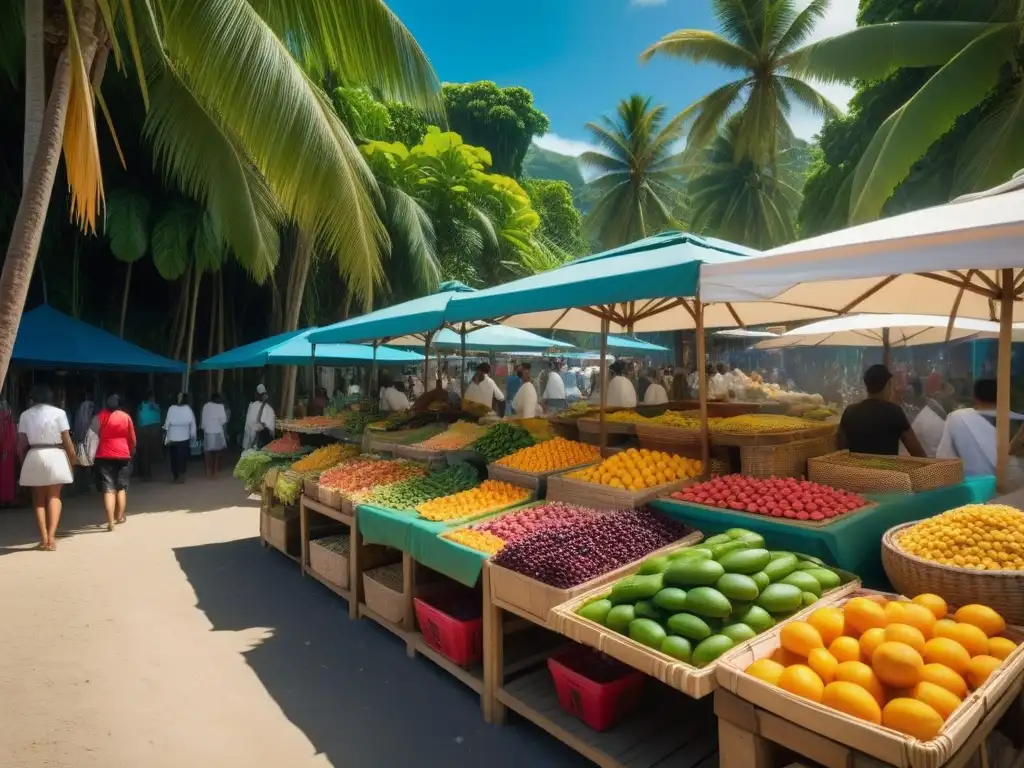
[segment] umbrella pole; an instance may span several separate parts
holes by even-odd
[[[369,386],[371,390],[371,402],[375,403],[379,409],[380,404],[379,399],[379,388],[377,385],[377,352],[378,342],[374,341],[372,345],[372,360],[370,380]]]
[[[708,388],[706,369],[706,344],[703,313],[703,306],[698,295],[695,299],[694,304],[695,327],[697,350],[697,365],[698,371],[700,431],[702,471],[705,475],[710,476],[710,453],[708,419],[708,404],[707,400]]]
[[[460,383],[460,396],[464,398],[465,394],[466,343],[466,334],[465,323],[463,323],[460,328],[460,348],[461,354]]]
[[[316,398],[317,394],[318,382],[316,372],[316,344],[311,342],[311,361],[312,383],[312,391],[310,394],[311,400]]]
[[[422,379],[425,394],[433,391],[434,387],[430,387],[429,376],[429,354],[430,346],[433,336],[433,332],[425,334],[424,341],[424,365]],[[415,401],[415,395],[413,392],[413,401]]]
[[[882,329],[883,360],[883,363],[887,369],[891,369],[892,357],[891,353],[890,332],[890,328],[886,327]]]
[[[607,443],[607,426],[605,418],[605,412],[607,401],[608,371],[606,362],[608,334],[610,324],[608,318],[602,318],[601,323],[600,368],[600,374],[599,419],[600,423],[599,440],[599,448],[603,456]]]
[[[1001,274],[1000,323],[999,332],[997,366],[997,468],[996,472],[997,488],[1000,493],[1007,493],[1011,489],[1007,488],[1010,440],[1011,352],[1013,315],[1014,281],[1012,269],[1002,269]]]

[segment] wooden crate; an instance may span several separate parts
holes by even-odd
[[[550,627],[555,607],[583,593],[602,587],[636,569],[640,563],[629,563],[584,583],[568,589],[561,589],[545,584],[525,575],[490,562],[487,566],[490,570],[490,586],[491,598],[502,602],[533,618],[539,624]],[[682,547],[695,545],[703,539],[703,534],[697,530],[689,535],[647,555],[651,557],[673,551]]]
[[[262,538],[269,544],[284,553],[297,558],[301,550],[299,518],[297,514],[290,514],[293,508],[273,507],[261,512],[261,524],[260,529]]]
[[[488,478],[506,482],[533,490],[538,498],[544,498],[547,490],[547,481],[552,475],[579,470],[597,463],[597,458],[593,461],[567,468],[562,468],[543,473],[531,473],[503,466],[493,463],[487,465]]]
[[[934,740],[922,742],[893,730],[864,721],[792,694],[744,673],[752,661],[770,656],[779,646],[780,624],[755,638],[738,651],[723,658],[717,666],[717,681],[722,688],[761,709],[775,714],[787,721],[840,744],[848,746],[898,768],[940,768],[965,744],[989,713],[1005,703],[1005,697],[1018,697],[1024,683],[1024,644],[1020,644],[1003,662],[982,687],[969,695],[947,720],[942,730]],[[838,607],[853,597],[878,593],[860,589],[826,601]],[[1024,628],[1008,627],[1005,635],[1019,644],[1024,639]]]
[[[877,504],[870,502],[856,509],[837,516],[819,521],[793,519],[782,517],[768,517],[742,511],[730,509],[723,509],[713,506],[684,501],[669,497],[663,500],[664,503],[696,507],[712,512],[726,512],[732,514],[749,514],[753,518],[761,518],[770,519],[773,524],[786,525],[800,528],[821,529],[860,513],[874,508]]]
[[[835,447],[835,434],[772,445],[748,445],[740,448],[741,474],[757,477],[803,477],[807,475],[809,459],[832,452]]]
[[[808,479],[834,487],[861,493],[904,493],[919,492],[959,484],[964,480],[963,462],[959,459],[936,459],[905,456],[891,457],[857,453],[843,450],[808,459]],[[857,460],[884,460],[892,465],[891,469],[863,466]]]
[[[569,477],[564,474],[554,474],[547,479],[547,499],[553,501],[561,501],[589,507],[606,508],[638,508],[661,496],[667,495],[697,481],[694,479],[678,480],[638,491],[625,490],[584,481]]]
[[[349,561],[350,539],[349,534],[336,534],[333,538],[343,539],[343,547],[340,551],[329,549],[320,542],[324,540],[311,540],[309,544],[309,568],[328,581],[342,589],[347,589],[350,583]]]
[[[303,477],[302,490],[303,495],[312,500],[319,502],[319,487],[318,483],[319,477],[319,473],[306,475]]]

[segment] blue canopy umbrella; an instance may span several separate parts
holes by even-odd
[[[313,345],[308,338],[316,329],[311,328],[277,335],[232,349],[203,361],[196,366],[196,370],[215,370],[260,367],[268,365],[307,365],[315,363],[326,365],[336,365],[373,362],[375,349],[369,345],[345,344],[331,344],[315,345],[315,359]],[[399,364],[419,362],[421,356],[407,351],[381,346],[376,349],[376,362]]]
[[[548,338],[518,328],[496,325],[491,325],[466,333],[465,338],[465,350],[470,351],[487,351],[504,352],[530,350],[534,353],[543,352],[556,352],[575,349],[573,344]],[[461,335],[446,327],[433,335],[430,344],[435,349],[456,350],[461,349],[462,343]],[[394,339],[390,343],[396,346],[422,347],[426,343],[423,333]]]
[[[607,341],[607,349],[614,351],[633,352],[669,352],[668,348],[626,336],[609,335]]]
[[[12,362],[21,365],[45,368],[66,368],[132,372],[179,373],[186,371],[186,364],[156,354],[128,342],[112,334],[64,314],[44,304],[22,315],[12,355]]]

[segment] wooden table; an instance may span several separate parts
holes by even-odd
[[[359,553],[361,548],[359,540],[355,514],[348,514],[310,498],[303,494],[300,498],[300,533],[301,551],[300,564],[303,575],[309,575],[323,584],[348,602],[350,618],[357,618],[359,601],[361,597],[362,584]],[[311,567],[309,554],[311,521],[311,515],[323,516],[350,528],[350,546],[348,558],[349,570],[349,585],[347,589],[335,583]]]

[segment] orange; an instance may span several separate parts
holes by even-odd
[[[871,694],[880,707],[885,704],[885,695],[881,683],[871,667],[859,661],[847,661],[839,664],[836,670],[835,677],[837,681],[849,682],[859,686]]]
[[[935,626],[933,628],[933,636],[936,637],[942,636],[941,632],[942,628],[947,628],[955,625],[956,621],[950,618],[945,618],[936,622]]]
[[[991,637],[988,642],[988,655],[992,656],[998,659],[1003,660],[1016,649],[1016,644],[1012,641],[1006,638],[1000,637]]]
[[[1005,631],[1006,625],[1005,620],[994,610],[986,606],[978,604],[971,604],[959,608],[954,615],[957,622],[976,626],[989,637],[998,635]]]
[[[845,635],[838,638],[831,643],[828,650],[841,663],[855,661],[859,661],[861,657],[860,647],[856,638],[850,637]]]
[[[964,647],[954,640],[944,637],[936,637],[926,642],[922,655],[925,661],[930,664],[934,663],[944,665],[962,677],[967,674],[970,655]]]
[[[845,627],[849,630],[853,630],[858,636],[869,629],[877,627],[885,627],[889,621],[883,608],[878,604],[866,598],[859,597],[849,600],[844,607]]]
[[[802,657],[806,658],[812,650],[823,647],[823,641],[817,629],[809,623],[804,621],[793,621],[783,626],[780,632],[780,640],[782,647]]]
[[[788,667],[797,664],[802,664],[806,659],[785,649],[780,646],[773,653],[770,658],[784,667]]]
[[[899,623],[907,624],[918,629],[923,635],[925,639],[929,639],[933,637],[934,627],[937,621],[931,610],[923,606],[912,603],[904,603],[903,607],[902,617]]]
[[[962,703],[960,698],[948,690],[935,684],[922,681],[911,690],[910,697],[922,702],[933,708],[944,720],[948,719],[955,709]]]
[[[930,593],[923,593],[913,598],[912,602],[926,608],[931,611],[937,620],[945,618],[948,612],[948,607],[946,601],[940,596]]]
[[[891,623],[892,622],[898,622],[902,623],[907,602],[894,600],[885,605],[885,612]]]
[[[884,608],[889,602],[888,598],[881,594],[868,594],[865,598],[880,605]]]
[[[972,658],[969,665],[967,680],[972,689],[980,688],[994,671],[1000,667],[1002,661],[994,657],[986,655],[979,655]]]
[[[886,641],[876,648],[872,657],[872,668],[882,683],[897,688],[910,688],[916,685],[920,680],[921,670],[924,665],[921,655],[909,645],[898,642]]]
[[[918,628],[906,624],[892,623],[885,628],[884,632],[885,640],[905,643],[913,648],[919,653],[923,652],[925,645],[925,639],[922,633]]]
[[[972,656],[988,654],[988,638],[982,630],[972,624],[955,623],[936,628],[936,636],[949,638],[957,642]]]
[[[835,677],[835,672],[839,663],[829,651],[823,648],[815,648],[808,654],[808,665],[822,680],[827,685],[833,681]]]
[[[964,678],[945,665],[937,663],[928,663],[922,668],[921,677],[922,682],[928,682],[941,687],[955,695],[961,700],[967,696],[968,688]]]
[[[822,698],[822,704],[855,717],[877,724],[881,723],[881,710],[879,704],[871,694],[863,688],[853,683],[842,681],[837,681],[826,686]]]
[[[826,607],[815,610],[806,621],[817,629],[822,639],[823,644],[827,647],[831,645],[835,639],[843,634],[844,622],[844,615],[840,609],[833,607]]]
[[[764,658],[757,660],[746,668],[745,673],[773,685],[777,685],[780,677],[785,669],[782,665],[768,658]]]
[[[909,698],[896,698],[889,702],[882,711],[882,724],[889,728],[914,737],[922,741],[932,740],[941,730],[943,723],[941,715],[928,705],[920,701]]]
[[[824,688],[824,683],[810,667],[802,664],[796,664],[785,669],[778,682],[779,687],[795,695],[820,703],[822,699]]]
[[[885,634],[886,630],[882,628],[876,627],[865,631],[860,637],[859,644],[862,658],[869,664],[875,649],[887,638]]]

